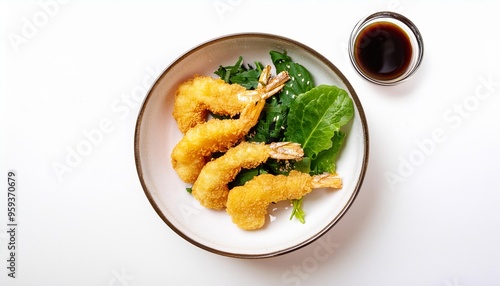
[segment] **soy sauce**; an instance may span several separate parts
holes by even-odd
[[[354,56],[359,67],[367,76],[381,80],[388,80],[397,78],[405,73],[410,64],[412,53],[412,49],[410,39],[406,32],[397,25],[390,22],[376,22],[363,29],[359,34],[355,42],[354,51]]]

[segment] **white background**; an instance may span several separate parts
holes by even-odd
[[[289,1],[216,0],[196,1],[5,1],[0,1],[0,107],[1,141],[0,174],[4,183],[0,195],[0,285],[368,285],[500,286],[500,189],[498,185],[500,154],[500,35],[498,31],[500,3],[493,1]],[[262,260],[244,260],[222,257],[197,248],[179,237],[162,222],[146,199],[138,180],[133,157],[133,138],[136,116],[143,98],[156,76],[180,55],[198,44],[219,36],[237,32],[262,32],[278,34],[304,43],[330,59],[350,80],[363,104],[370,130],[370,162],[362,189],[349,211],[331,231],[314,243],[288,255]],[[355,73],[347,54],[347,42],[352,28],[362,16],[381,10],[398,11],[410,18],[422,32],[425,44],[424,62],[416,75],[406,83],[391,87],[376,86],[365,81]],[[16,279],[8,277],[7,189],[6,178],[9,169],[18,171],[17,252]]]

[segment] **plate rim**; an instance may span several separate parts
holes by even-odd
[[[290,38],[275,34],[254,32],[228,34],[213,38],[197,45],[181,55],[167,66],[155,80],[148,91],[140,107],[135,126],[134,139],[134,159],[139,180],[143,190],[149,202],[158,215],[174,232],[185,240],[196,246],[209,252],[228,257],[248,259],[256,259],[276,257],[289,253],[304,247],[315,241],[332,229],[335,224],[340,221],[356,199],[363,183],[367,170],[369,158],[369,137],[368,126],[365,113],[360,100],[353,87],[341,71],[329,60],[317,51],[306,45]],[[318,59],[335,73],[346,87],[356,107],[360,118],[362,129],[364,150],[360,173],[353,192],[349,199],[337,216],[322,229],[307,239],[298,244],[280,250],[257,254],[252,254],[238,253],[220,250],[203,244],[190,237],[173,225],[163,213],[154,199],[146,184],[143,174],[143,170],[141,165],[140,144],[141,126],[144,115],[145,108],[150,100],[151,93],[159,83],[162,78],[174,67],[192,54],[208,46],[218,42],[241,38],[247,38],[254,37],[266,39],[282,41],[297,46]]]

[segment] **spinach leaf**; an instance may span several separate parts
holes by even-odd
[[[251,169],[243,169],[239,172],[234,180],[228,184],[229,189],[231,189],[237,186],[241,186],[245,184],[246,182],[250,180],[255,176],[268,173],[262,166],[258,166],[258,167]]]
[[[282,53],[275,51],[270,52],[272,62],[275,66],[277,74],[278,73],[283,71],[287,71],[290,77],[290,79],[285,85],[282,92],[278,95],[280,103],[284,104],[285,106],[289,106],[293,99],[299,95],[312,89],[315,85],[313,78],[309,71],[303,66],[293,61],[292,58],[287,55],[286,52]]]
[[[270,142],[283,141],[285,131],[287,127],[287,119],[290,105],[294,99],[300,94],[306,92],[314,87],[314,81],[312,76],[308,70],[303,66],[293,61],[291,57],[286,54],[286,52],[281,53],[277,51],[270,51],[271,59],[275,67],[277,73],[287,71],[290,77],[281,92],[270,98],[266,101],[266,105],[261,115],[260,119],[247,138],[250,141],[272,143]]]

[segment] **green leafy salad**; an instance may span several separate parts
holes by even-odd
[[[294,169],[313,175],[321,174],[327,172],[333,174],[336,170],[336,161],[346,135],[339,129],[353,118],[354,111],[353,102],[346,91],[334,85],[315,85],[313,77],[305,67],[295,62],[284,52],[270,51],[271,60],[277,73],[287,71],[290,77],[281,92],[267,99],[265,107],[261,114],[258,122],[246,137],[247,141],[271,143],[283,141],[300,143],[304,151],[304,156],[302,160],[293,162],[285,162],[281,160],[270,159],[258,167],[250,170],[242,170],[235,180],[230,184],[230,188],[241,185],[255,176],[266,173],[275,174],[286,174]],[[260,62],[244,65],[241,55],[234,66],[220,66],[214,73],[226,82],[239,84],[248,89],[255,89],[258,84],[259,77],[264,67]],[[305,214],[302,208],[302,198],[298,200],[292,200],[293,208],[290,219],[297,218],[300,222],[305,223]]]

